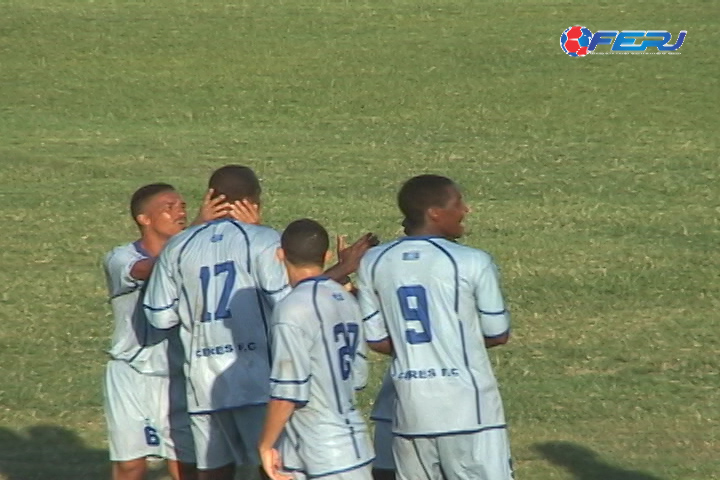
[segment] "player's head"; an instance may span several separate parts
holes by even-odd
[[[463,200],[461,192],[454,182],[448,178],[438,175],[426,174],[411,178],[403,184],[398,194],[398,205],[404,216],[403,225],[406,234],[416,234],[420,232],[436,234],[452,239],[459,238],[464,232],[463,220],[469,209]]]
[[[281,239],[281,258],[288,264],[295,267],[318,267],[323,268],[330,255],[329,250],[329,237],[327,232],[324,227],[314,220],[308,219],[302,219],[291,222],[286,228],[282,234]]]
[[[132,217],[142,232],[151,231],[168,238],[178,233],[184,229],[187,220],[186,205],[181,195],[171,185],[164,183],[156,183],[142,186],[131,196],[130,211]]]
[[[241,201],[246,199],[258,205],[260,201],[261,188],[259,180],[254,171],[249,167],[237,165],[226,165],[216,170],[210,177],[208,186],[214,190],[214,196],[225,195],[226,201],[230,202]]]

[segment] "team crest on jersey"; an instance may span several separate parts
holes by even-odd
[[[404,251],[402,259],[405,261],[419,260],[420,254],[418,251],[410,251],[409,252],[405,252]]]

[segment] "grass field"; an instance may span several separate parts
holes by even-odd
[[[333,232],[357,235],[369,229],[389,240],[401,231],[394,196],[402,180],[421,172],[437,172],[458,179],[473,210],[464,242],[491,251],[502,269],[505,293],[513,313],[514,337],[508,345],[492,352],[510,423],[518,480],[720,480],[719,361],[720,189],[718,185],[719,69],[715,51],[720,39],[717,0],[572,3],[560,0],[314,0],[0,0],[0,219],[7,228],[0,252],[0,479],[109,479],[100,388],[111,327],[100,263],[101,254],[136,235],[126,210],[130,193],[144,182],[167,181],[177,185],[195,210],[211,170],[226,163],[248,164],[260,173],[265,190],[265,221],[279,228],[301,215],[319,219]],[[592,29],[657,29],[689,31],[680,55],[607,55],[573,59],[563,54],[558,43],[562,30],[577,23]],[[376,358],[374,382],[361,401],[367,408],[379,382],[380,360]]]

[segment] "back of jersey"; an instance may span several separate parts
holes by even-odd
[[[391,337],[395,353],[391,371],[398,398],[396,409],[394,432],[406,435],[440,435],[449,433],[468,432],[504,425],[505,421],[500,396],[484,344],[484,338],[504,333],[509,325],[494,265],[487,253],[436,237],[407,237],[396,242],[373,248],[363,259],[359,272],[362,308],[369,342]]]
[[[153,323],[168,326],[178,319],[183,327],[181,334],[187,357],[186,368],[190,412],[205,412],[267,402],[269,390],[268,381],[270,370],[268,336],[270,307],[276,299],[288,293],[286,271],[275,255],[280,242],[278,233],[269,228],[250,225],[228,220],[219,220],[189,229],[174,238],[161,254],[146,294],[146,308]],[[176,311],[176,318],[170,313],[163,318],[162,311]]]
[[[271,377],[273,398],[289,400],[304,405],[295,410],[286,428],[287,439],[283,444],[282,451],[286,469],[304,471],[308,477],[322,476],[363,465],[371,461],[374,455],[367,433],[367,427],[356,405],[355,397],[356,377],[366,361],[357,351],[364,342],[359,308],[356,299],[337,283],[325,277],[317,277],[301,282],[278,306],[273,315],[273,368]]]

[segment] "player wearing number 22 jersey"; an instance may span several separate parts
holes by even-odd
[[[386,344],[393,353],[391,373],[397,396],[393,428],[394,435],[393,449],[400,479],[428,478],[506,480],[511,477],[509,446],[505,434],[506,422],[501,399],[486,348],[492,346],[493,338],[507,339],[509,319],[500,289],[497,267],[486,252],[459,244],[451,239],[461,236],[463,228],[461,222],[468,210],[456,186],[444,177],[425,175],[409,180],[399,194],[401,210],[406,214],[406,227],[410,225],[408,236],[371,249],[362,260],[359,271],[360,300],[368,340],[372,349],[375,344]]]
[[[275,307],[272,320],[273,353],[271,399],[259,448],[266,471],[271,478],[281,478],[277,470],[290,471],[294,479],[319,478],[330,480],[370,480],[374,454],[362,415],[356,406],[354,390],[365,385],[367,374],[365,355],[360,352],[365,349],[360,311],[355,297],[336,282],[321,274],[328,244],[327,231],[317,223],[307,218],[290,223],[282,237],[282,255],[287,266],[292,292]],[[279,459],[272,460],[275,445],[283,429],[285,433],[279,448]]]

